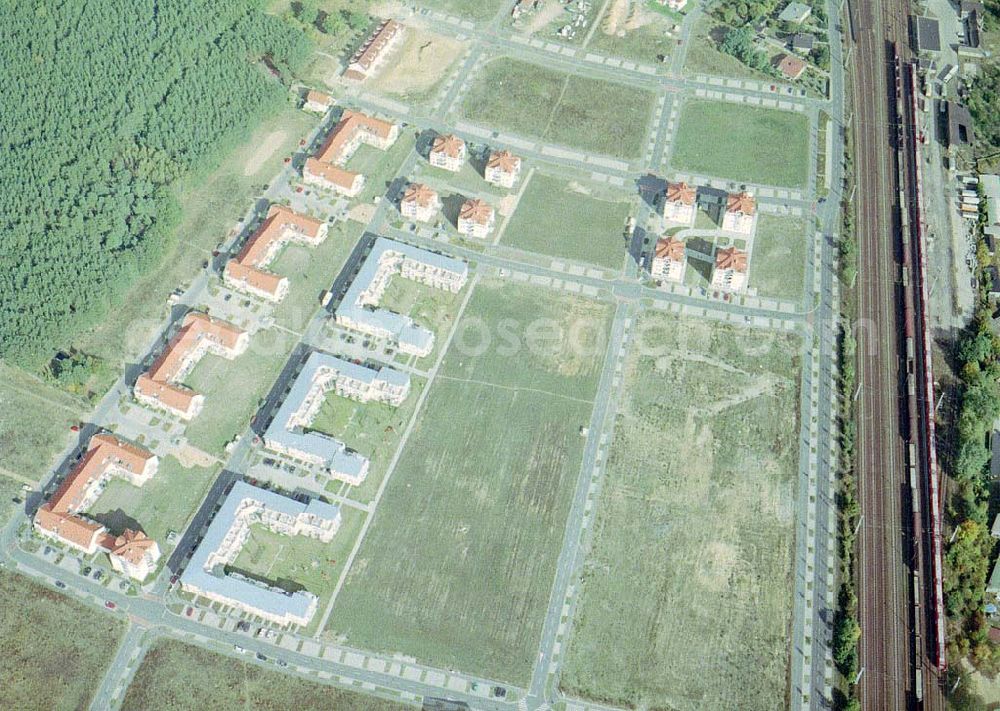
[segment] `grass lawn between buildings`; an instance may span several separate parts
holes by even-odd
[[[340,481],[331,481],[327,489],[362,503],[368,503],[373,499],[399,444],[402,434],[415,411],[417,403],[426,381],[418,376],[410,375],[411,389],[405,401],[398,408],[382,403],[363,403],[329,392],[312,425],[312,429],[321,431],[343,442],[369,459],[370,465],[368,473],[361,485],[355,487]]]
[[[419,419],[334,608],[328,629],[354,646],[411,655],[422,662],[526,685],[532,668],[585,441],[578,431],[589,422],[602,358],[570,344],[575,334],[590,333],[597,349],[603,349],[610,323],[611,306],[535,287],[479,283]],[[536,322],[545,321],[552,339],[530,352],[526,344],[527,314]],[[460,338],[464,323],[477,335],[492,333],[488,343]]]
[[[720,101],[695,99],[686,101],[682,106],[670,166],[674,170],[767,185],[801,188],[807,184],[809,168],[809,121],[807,116],[800,113]]]
[[[43,708],[64,711],[87,708],[104,675],[125,628],[124,621],[77,602],[16,574],[0,569],[0,660],[0,709],[28,709]]]
[[[200,711],[204,709],[295,709],[299,711],[402,711],[413,707],[321,684],[268,669],[259,665],[215,653],[171,639],[158,641],[145,656],[121,703],[124,711],[145,711],[150,708],[165,711]]]
[[[760,295],[796,300],[802,299],[804,287],[807,250],[811,249],[814,239],[809,221],[802,218],[761,214],[758,219],[749,274],[749,286],[756,289]]]
[[[290,592],[305,589],[318,597],[317,613],[305,629],[306,634],[312,634],[318,624],[364,521],[365,513],[355,508],[341,506],[341,527],[329,543],[304,536],[291,536],[274,532],[262,525],[252,525],[249,538],[228,570],[243,573]]]
[[[506,7],[507,0],[420,0],[419,5],[426,8],[479,21],[489,20]]]
[[[290,355],[298,336],[276,328],[259,331],[251,336],[247,351],[233,360],[210,354],[203,357],[187,377],[184,384],[205,396],[204,408],[188,425],[185,434],[190,444],[218,457],[224,457],[225,446],[246,428]]]
[[[506,57],[500,57],[489,61],[475,77],[462,103],[462,113],[470,121],[499,130],[537,138],[549,142],[625,159],[639,159],[645,143],[655,100],[652,92],[612,82],[567,74],[538,65]]]
[[[66,445],[71,426],[79,422],[89,407],[79,400],[56,388],[38,380],[22,370],[0,362],[0,473],[5,472],[37,481],[49,470],[57,453]]]
[[[156,474],[140,488],[119,477],[112,477],[99,497],[88,511],[88,515],[106,525],[111,533],[119,534],[126,528],[140,529],[159,544],[165,562],[173,545],[167,543],[167,534],[171,531],[182,534],[216,478],[218,468],[184,468],[174,456],[161,456]]]
[[[449,291],[432,287],[396,274],[392,276],[379,303],[379,307],[407,315],[420,327],[425,328],[434,333],[434,345],[431,353],[423,358],[415,359],[420,364],[435,358],[451,327],[464,295],[464,290],[456,294]],[[406,360],[413,360],[408,355]]]
[[[631,208],[629,196],[626,192],[558,178],[534,172],[502,237],[501,244],[527,251],[589,263],[616,270],[622,268],[626,247],[623,236],[624,225]]]
[[[612,704],[677,710],[786,708],[793,597],[793,548],[798,459],[799,340],[792,336],[679,319],[648,311],[637,324],[637,341],[626,361],[624,400],[619,410],[596,520],[593,546],[584,565],[582,592],[560,682],[566,692]]]

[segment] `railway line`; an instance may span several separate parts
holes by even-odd
[[[858,309],[858,483],[862,514],[858,558],[858,596],[861,629],[859,690],[863,709],[943,709],[938,673],[944,669],[944,633],[941,617],[940,520],[933,415],[933,378],[931,374],[920,198],[919,78],[908,49],[908,3],[904,0],[856,1],[849,8],[854,60],[851,67],[857,185],[854,203],[859,251]]]

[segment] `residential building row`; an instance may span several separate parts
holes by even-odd
[[[386,150],[398,139],[400,128],[398,124],[378,119],[356,111],[345,110],[315,156],[307,159],[303,171],[303,179],[305,183],[351,197],[358,195],[363,188],[365,179],[362,174],[348,170],[343,167],[361,144],[369,145],[381,150]]]
[[[697,214],[698,196],[698,189],[683,182],[668,182],[661,206],[661,214],[665,220],[671,223],[690,227],[694,226]],[[720,226],[723,231],[743,235],[752,235],[755,229],[757,212],[755,198],[748,192],[742,191],[738,193],[728,193],[721,214]]]
[[[253,526],[262,526],[275,533],[291,536],[305,536],[329,543],[340,528],[341,514],[339,507],[314,499],[306,503],[237,480],[233,485],[193,554],[180,579],[181,588],[187,592],[259,617],[277,625],[307,625],[317,610],[318,597],[307,590],[289,592],[269,584],[266,580],[251,577],[230,571],[247,541]]]
[[[650,269],[651,276],[660,283],[683,283],[687,267],[686,246],[682,240],[669,236],[664,236],[656,243]],[[748,278],[748,256],[746,251],[734,246],[717,250],[715,254],[711,282],[712,288],[736,292],[745,290]]]
[[[50,498],[36,511],[33,521],[34,528],[40,535],[59,542],[88,555],[101,551],[107,553],[112,566],[116,571],[139,580],[145,579],[154,568],[161,555],[158,544],[140,531],[127,529],[117,536],[110,534],[104,525],[88,517],[86,511],[98,500],[109,479],[119,476],[135,487],[142,487],[158,470],[158,458],[148,450],[111,434],[102,433],[92,436],[85,452]]]
[[[355,485],[363,483],[369,468],[369,459],[359,453],[348,449],[343,442],[310,428],[329,392],[364,403],[376,402],[398,407],[410,392],[410,379],[408,374],[386,367],[375,369],[353,363],[326,353],[315,351],[310,354],[278,409],[264,436],[264,444],[269,449],[306,463],[324,467],[331,477]]]
[[[412,183],[407,186],[400,200],[400,212],[403,217],[422,222],[432,222],[443,205],[437,191],[427,185],[420,183]],[[496,216],[495,210],[490,204],[479,198],[469,198],[464,201],[459,210],[456,227],[460,234],[482,239],[487,237],[495,226]]]
[[[259,227],[248,239],[236,257],[228,261],[223,272],[223,281],[227,286],[273,302],[279,302],[286,296],[289,286],[288,277],[271,272],[267,268],[284,245],[291,242],[312,247],[320,245],[328,236],[328,224],[324,221],[296,213],[289,208],[279,204],[274,204],[269,208],[266,218]]]
[[[181,327],[147,371],[139,376],[133,389],[134,398],[141,403],[170,413],[185,420],[191,420],[199,414],[204,404],[204,396],[181,383],[205,354],[210,353],[232,360],[246,351],[249,343],[249,334],[230,323],[209,316],[200,312],[190,312],[183,320]]]
[[[424,357],[433,350],[434,333],[415,324],[410,317],[379,307],[379,303],[385,290],[393,276],[414,280],[432,287],[458,293],[468,280],[468,265],[462,261],[379,236],[375,241],[370,251],[335,312],[335,319],[338,324],[394,344],[401,353]]]
[[[392,19],[388,19],[381,22],[356,51],[351,57],[343,76],[348,80],[361,81],[377,73],[394,47],[399,44],[404,34],[404,26]]]
[[[453,134],[439,134],[433,139],[428,155],[428,160],[431,166],[453,172],[459,172],[466,163],[468,156],[467,144],[463,139]],[[522,159],[505,149],[489,151],[483,171],[483,176],[486,182],[501,187],[512,188],[516,183],[522,169]]]

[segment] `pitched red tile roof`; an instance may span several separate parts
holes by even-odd
[[[521,159],[507,150],[501,150],[497,151],[493,151],[490,155],[487,162],[487,168],[497,168],[505,173],[513,173],[517,171],[521,163]]]
[[[732,193],[728,194],[726,211],[740,213],[746,215],[755,215],[756,205],[755,199],[749,193],[743,192],[736,194]]]
[[[208,339],[217,343],[221,348],[234,349],[244,331],[231,324],[199,312],[192,312],[186,316],[179,331],[175,334],[159,357],[155,360],[149,370],[138,377],[135,388],[141,394],[158,400],[171,409],[187,411],[196,395],[194,391],[175,382],[186,361],[202,339]]]
[[[225,272],[228,277],[240,281],[244,281],[253,287],[267,293],[275,294],[284,278],[263,270],[275,255],[281,243],[288,239],[286,231],[296,232],[310,239],[316,238],[323,224],[323,221],[296,213],[283,205],[272,204],[264,221],[254,234],[249,238],[237,256],[226,264]]]
[[[390,19],[383,22],[366,40],[351,58],[349,64],[357,64],[367,71],[377,62],[379,57],[386,47],[404,27],[394,20]]]
[[[674,261],[682,261],[685,256],[685,243],[672,237],[666,236],[660,238],[656,243],[654,256],[657,258],[665,258]]]
[[[140,472],[155,455],[143,448],[110,434],[103,433],[92,436],[87,451],[46,503],[39,508],[35,516],[36,525],[86,549],[104,527],[76,515],[85,501],[85,496],[93,481],[101,477],[112,467],[122,468],[131,472]]]
[[[359,131],[364,131],[370,133],[382,139],[388,139],[395,124],[350,110],[345,110],[340,120],[331,132],[315,157],[320,161],[327,163],[338,163],[343,157],[344,148],[354,140]]]
[[[438,196],[437,192],[425,184],[417,183],[411,183],[407,187],[402,198],[402,202],[407,203],[414,203],[421,207],[429,207],[436,203]]]
[[[443,153],[451,158],[459,158],[464,147],[465,143],[462,139],[452,134],[437,135],[432,142],[431,153]]]
[[[487,225],[493,216],[493,208],[486,202],[477,198],[472,199],[467,199],[460,208],[459,218],[471,221],[481,225]]]
[[[806,67],[806,63],[802,60],[792,55],[786,54],[779,59],[777,64],[777,68],[790,79],[796,79],[802,74]]]
[[[678,202],[687,205],[694,205],[696,200],[696,189],[690,186],[685,182],[680,182],[676,183],[667,183],[666,200],[672,203]]]
[[[715,266],[719,269],[729,269],[739,272],[747,272],[747,253],[734,247],[730,247],[717,251],[715,259]]]
[[[135,565],[139,564],[148,551],[158,545],[154,540],[149,538],[143,532],[126,529],[122,534],[114,539],[108,547],[112,553]]]
[[[306,95],[306,102],[310,102],[324,105],[329,107],[333,104],[333,100],[331,96],[321,92],[313,90],[309,90]]]
[[[318,176],[331,183],[340,186],[346,190],[350,190],[353,186],[356,179],[359,174],[355,172],[349,171],[330,163],[326,163],[314,158],[307,158],[305,166],[305,171]]]

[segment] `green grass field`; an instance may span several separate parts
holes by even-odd
[[[20,369],[9,366],[0,361],[0,474],[3,470],[34,480],[40,479],[54,463],[53,459],[67,443],[71,426],[82,419],[87,408],[84,403],[56,388],[37,380]]]
[[[262,525],[252,525],[250,536],[239,555],[229,568],[259,578],[288,591],[307,590],[319,598],[317,614],[306,628],[306,633],[312,633],[318,623],[366,517],[363,511],[348,507],[341,507],[342,522],[337,532],[329,543],[303,536],[290,536],[274,532]]]
[[[469,18],[478,21],[489,20],[506,6],[505,0],[419,0],[418,5],[429,9]]]
[[[390,182],[394,179],[403,163],[415,146],[415,136],[411,130],[400,131],[399,139],[386,151],[361,144],[346,166],[351,170],[365,174],[365,183],[356,200],[360,202],[371,202],[374,197],[384,195]]]
[[[674,150],[670,162],[672,169],[760,184],[803,188],[807,182],[809,166],[809,120],[804,114],[711,100],[689,100],[683,104],[674,141]]]
[[[266,121],[224,160],[214,172],[182,181],[175,190],[182,212],[175,245],[165,254],[161,265],[136,282],[125,299],[111,311],[99,327],[81,337],[75,345],[81,350],[104,358],[114,364],[113,373],[117,378],[123,360],[143,357],[142,350],[160,329],[168,308],[165,300],[174,288],[191,280],[201,267],[202,263],[250,208],[253,200],[283,167],[283,159],[298,148],[298,143],[318,121],[316,117],[289,106]]]
[[[651,92],[602,80],[570,75],[537,65],[505,57],[490,60],[473,81],[462,103],[462,112],[466,118],[482,125],[584,150],[629,159],[639,158],[644,145],[655,99]]]
[[[275,308],[273,313],[276,324],[301,333],[320,306],[320,293],[330,287],[363,231],[362,227],[352,221],[340,221],[330,226],[327,238],[319,247],[313,248],[300,245],[287,245],[269,268],[273,272],[289,277],[289,290],[287,295]]]
[[[626,247],[623,236],[623,228],[631,206],[627,193],[554,177],[534,172],[502,237],[502,244],[527,251],[589,263],[616,270],[622,268]]]
[[[585,565],[581,598],[560,682],[566,692],[612,704],[642,708],[699,709],[785,709],[793,594],[793,546],[798,456],[798,398],[799,341],[793,336],[756,332],[647,312],[637,324],[637,339],[626,362],[624,399],[620,407],[595,521],[594,542]]]
[[[365,504],[373,499],[398,446],[402,434],[414,413],[417,401],[426,382],[423,378],[411,375],[411,390],[405,401],[398,407],[377,403],[362,403],[329,392],[311,428],[329,434],[370,459],[370,468],[365,480],[360,486],[354,487],[342,482],[332,481],[327,488]]]
[[[183,383],[206,397],[202,412],[189,423],[185,432],[190,444],[215,456],[223,457],[225,445],[245,429],[280,372],[295,344],[298,336],[274,328],[260,331],[251,336],[248,350],[232,361],[212,354],[204,356]]]
[[[83,605],[21,576],[0,569],[0,660],[0,709],[48,709],[70,711],[88,708],[124,631],[124,621],[98,611],[90,605]]]
[[[410,316],[416,324],[431,331],[435,334],[434,350],[428,356],[418,360],[422,361],[434,358],[452,325],[463,296],[462,292],[456,294],[422,284],[413,280],[396,275],[392,277],[380,301],[381,307]]]
[[[115,477],[110,479],[104,491],[88,511],[89,515],[103,523],[114,533],[119,533],[125,528],[137,526],[158,543],[165,556],[173,546],[167,543],[167,533],[173,531],[182,534],[191,518],[200,505],[215,479],[218,470],[195,467],[185,469],[174,456],[161,456],[157,472],[142,488],[134,486],[123,479]]]
[[[676,23],[681,21],[682,15],[671,10],[656,0],[647,0],[645,9],[639,10],[644,22],[641,26],[628,30],[620,29],[616,34],[609,34],[604,31],[603,24],[596,31],[587,47],[588,51],[593,51],[648,64],[657,64],[661,57],[669,57],[673,51],[677,41],[666,32]],[[611,12],[610,4],[607,11]]]
[[[453,344],[428,398],[332,613],[329,630],[359,647],[405,653],[427,663],[523,684],[528,682],[563,536],[571,492],[578,477],[584,443],[578,429],[589,422],[601,359],[572,352],[529,354],[526,348],[511,349],[498,340],[474,353]],[[486,283],[477,286],[463,320],[483,323],[497,334],[511,313],[523,319],[527,305],[561,323],[577,322],[577,329],[599,332],[602,343],[610,320],[610,307],[539,289]]]
[[[806,219],[762,214],[758,218],[750,267],[749,284],[751,288],[756,288],[761,295],[797,300],[802,297],[804,286],[806,253],[813,243],[813,236]]]
[[[401,711],[412,707],[321,684],[273,671],[261,666],[218,654],[174,640],[167,639],[159,642],[146,654],[122,702],[124,711],[146,711],[151,708],[166,711],[201,711],[205,709],[239,709],[250,710],[295,709],[301,711]]]

